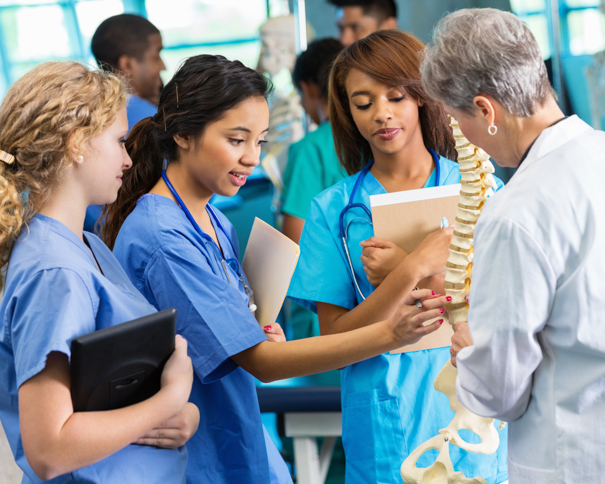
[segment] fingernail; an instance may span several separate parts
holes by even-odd
[[[443,314],[445,311],[445,309],[441,308],[443,309],[440,309],[441,314]]]
[[[452,300],[452,297],[448,296],[447,295],[446,299],[448,302]]]
[[[270,331],[272,330],[272,326],[270,325],[268,325],[263,328],[266,331]]]
[[[433,290],[432,293],[432,295],[435,295],[436,294]]]
[[[441,324],[445,321],[442,319],[440,319],[439,322]]]

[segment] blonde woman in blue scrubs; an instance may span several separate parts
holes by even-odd
[[[136,289],[112,253],[94,234],[83,231],[86,208],[92,204],[111,204],[116,198],[123,174],[132,164],[123,144],[128,129],[125,88],[116,77],[91,70],[80,64],[63,62],[41,64],[12,85],[0,108],[0,285],[5,290],[0,305],[0,417],[17,464],[23,471],[23,484],[43,482],[101,484],[139,483],[184,484],[188,452],[182,444],[196,431],[199,418],[197,408],[187,401],[191,392],[193,373],[185,342],[177,336],[176,350],[162,372],[162,388],[155,396],[132,406],[102,412],[74,412],[70,392],[70,343],[76,337],[157,312]]]
[[[454,142],[444,110],[426,96],[420,82],[418,53],[425,46],[412,35],[399,31],[389,30],[375,33],[348,47],[334,63],[330,80],[330,111],[336,148],[340,161],[350,176],[316,197],[307,217],[301,240],[301,256],[289,292],[290,299],[317,312],[322,334],[336,334],[371,325],[392,314],[408,287],[420,284],[443,294],[443,276],[438,274],[444,269],[452,229],[443,229],[432,234],[412,253],[416,260],[426,261],[425,268],[434,265],[432,272],[405,263],[411,257],[388,242],[374,238],[368,206],[370,195],[458,183],[460,179],[459,165],[446,157],[455,157]],[[346,483],[400,483],[399,467],[409,453],[449,424],[453,416],[447,398],[433,390],[434,379],[449,357],[449,348],[440,348],[393,355],[386,353],[346,367],[342,370],[343,443],[347,460]],[[450,450],[455,469],[471,476],[482,475],[491,484],[506,481],[506,434],[498,452],[490,456],[470,454],[452,445]],[[428,452],[419,459],[418,467],[430,466],[436,456]]]

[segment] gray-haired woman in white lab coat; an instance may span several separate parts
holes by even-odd
[[[437,25],[432,44],[427,47],[422,67],[422,81],[427,94],[442,101],[469,141],[485,150],[500,166],[520,167],[507,185],[486,203],[475,232],[475,259],[468,322],[457,325],[451,353],[459,371],[457,390],[460,401],[476,414],[509,421],[509,483],[553,484],[562,483],[602,484],[605,480],[605,191],[605,133],[594,130],[576,116],[566,118],[556,102],[537,43],[527,27],[515,15],[492,9],[467,9],[450,14]]]

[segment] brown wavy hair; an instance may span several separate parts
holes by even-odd
[[[0,149],[13,155],[16,160],[10,165],[0,162],[0,289],[4,284],[5,268],[8,263],[14,242],[27,222],[46,202],[59,181],[64,170],[72,164],[75,156],[84,152],[84,142],[97,136],[115,121],[118,111],[126,105],[126,91],[120,80],[113,75],[93,70],[74,62],[48,62],[38,66],[18,80],[10,89],[0,107]]]
[[[441,104],[429,98],[422,87],[420,75],[420,65],[424,44],[413,35],[399,30],[382,30],[356,42],[348,47],[338,56],[331,70],[329,84],[329,110],[336,151],[340,162],[349,175],[359,172],[373,157],[370,145],[361,135],[355,124],[350,110],[349,99],[345,87],[345,81],[352,68],[362,72],[379,82],[390,87],[402,88],[414,99],[423,104],[419,109],[419,117],[423,139],[426,147],[435,151],[437,154],[453,160],[457,159],[454,140],[447,116]]]

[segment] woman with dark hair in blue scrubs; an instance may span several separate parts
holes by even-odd
[[[446,297],[432,297],[430,291],[407,292],[398,311],[376,325],[346,334],[286,342],[278,325],[261,328],[253,316],[253,295],[239,263],[239,249],[235,230],[226,217],[208,203],[214,192],[227,197],[235,195],[259,161],[261,146],[268,130],[269,114],[266,98],[271,88],[264,76],[235,61],[219,56],[202,55],[186,60],[162,93],[157,115],[139,123],[128,137],[127,145],[134,167],[125,174],[123,187],[115,204],[110,207],[104,236],[135,285],[157,309],[175,306],[178,310],[177,331],[187,338],[195,372],[191,401],[199,405],[202,423],[188,444],[190,456],[186,478],[191,482],[220,483],[292,483],[287,469],[261,422],[253,375],[263,381],[306,375],[344,366],[416,340],[439,327],[438,322],[424,328],[420,322],[439,316]],[[427,298],[422,309],[413,304],[416,298]]]

